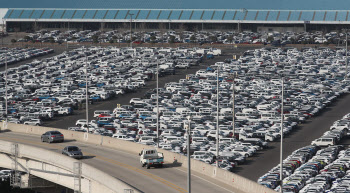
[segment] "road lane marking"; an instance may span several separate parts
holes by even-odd
[[[178,191],[179,192],[183,193],[187,192],[186,190],[162,178],[150,173],[135,167],[116,161],[102,156],[99,156],[89,153],[88,152],[87,156],[95,156],[95,158],[120,166],[139,173],[149,177],[157,181],[162,183],[167,186]],[[24,139],[20,139],[13,137],[9,136],[3,137],[5,136],[0,136],[0,139],[9,140],[13,140],[17,142],[27,143],[40,146],[47,147],[49,147],[47,145],[42,143],[43,142],[34,142]],[[60,150],[64,147],[57,144],[50,144],[50,147],[57,148],[55,149]],[[83,151],[84,155],[86,154]]]

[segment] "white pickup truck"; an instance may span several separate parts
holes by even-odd
[[[150,167],[163,167],[164,159],[163,153],[158,153],[156,149],[143,149],[139,154],[140,158],[140,162],[142,166],[143,167],[147,166],[147,169],[150,169]]]

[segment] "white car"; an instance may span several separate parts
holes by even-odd
[[[80,126],[79,127],[86,125],[86,119],[80,119],[76,121],[76,126]]]
[[[42,121],[39,119],[32,119],[28,121],[25,121],[24,124],[27,125],[33,125],[38,126],[42,125]]]

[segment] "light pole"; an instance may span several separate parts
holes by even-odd
[[[86,71],[85,74],[86,72],[86,117],[87,129],[87,133],[89,133],[89,129],[88,114],[88,57],[86,52],[86,63],[85,67]]]
[[[188,121],[187,136],[187,151],[188,167],[187,179],[188,181],[188,185],[187,189],[188,188],[187,192],[190,193],[191,193],[191,168],[190,151],[190,146],[191,132],[190,134],[191,128],[191,117],[189,116],[187,117]]]
[[[157,97],[156,101],[157,105],[156,103],[157,109],[157,128],[156,126],[157,132],[157,148],[159,148],[159,64],[157,61],[157,70],[156,83],[157,81],[156,86],[156,90],[157,88],[156,93]]]
[[[232,100],[233,104],[232,109],[232,130],[233,134],[232,137],[235,138],[235,77],[237,76],[237,72],[233,74],[232,75]]]
[[[2,18],[2,33],[1,38],[2,40],[1,45],[3,48],[3,39],[5,34],[4,30],[5,32],[4,28],[5,29],[4,21]]]
[[[346,70],[345,79],[347,79],[348,75],[348,31],[346,28],[345,32],[346,30],[346,59],[345,57],[346,63]]]
[[[66,42],[66,48],[68,51],[68,37],[67,35]],[[68,24],[68,30],[67,30],[69,33],[69,21]]]
[[[129,12],[130,18],[130,47],[132,47],[132,16],[135,14],[130,14]]]
[[[219,66],[217,66],[217,119],[216,128],[217,126],[216,131],[216,158],[219,156]],[[218,159],[216,159],[216,168],[217,167],[219,167]]]
[[[6,110],[5,115],[6,115],[5,119],[5,122],[4,129],[7,129],[8,113],[8,91],[7,87],[8,79],[7,73],[8,75],[7,68],[7,53],[5,53],[5,112]]]
[[[282,77],[282,83],[281,100],[281,126],[280,137],[281,135],[280,142],[280,174],[280,191],[283,192],[282,188],[283,182],[283,131],[284,109],[284,77]]]

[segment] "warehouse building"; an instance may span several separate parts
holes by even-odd
[[[296,0],[292,1],[282,0],[233,0],[229,1],[221,0],[212,1],[208,0],[194,0],[190,1],[178,0],[133,0],[129,1],[115,0],[68,0],[54,1],[34,0],[30,1],[22,0],[5,1],[0,6],[0,18],[2,18],[2,24],[7,26],[7,31],[20,31],[37,30],[42,28],[69,29],[77,29],[81,30],[90,29],[96,30],[125,28],[150,29],[217,30],[251,30],[255,31],[266,30],[292,31],[311,30],[326,30],[341,29],[350,24],[349,11],[345,9],[350,6],[350,2],[345,0],[338,0],[335,4],[334,0]]]

